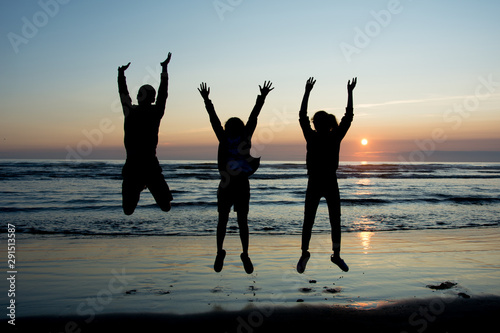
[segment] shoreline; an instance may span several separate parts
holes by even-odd
[[[54,238],[66,239],[64,238],[81,239],[129,238],[152,237],[180,237],[193,238],[216,237],[215,228],[212,233],[202,234],[185,234],[181,232],[174,233],[154,234],[119,233],[115,234],[111,233],[76,233],[38,232],[33,232],[19,233],[18,237],[25,239]],[[500,229],[500,226],[497,222],[483,225],[473,225],[453,227],[442,226],[444,227],[410,228],[400,228],[373,230],[342,230],[342,235],[357,233],[390,233],[429,232],[451,231],[450,232],[465,230],[473,230]],[[300,237],[302,233],[288,233],[271,230],[267,231],[250,231],[250,237]],[[232,226],[228,224],[226,235],[230,237],[238,237],[239,233],[236,223]],[[316,231],[313,229],[312,235],[322,235],[329,234],[329,231]],[[0,233],[0,239],[3,237]]]
[[[300,235],[251,235],[249,253],[255,268],[254,274],[245,274],[239,255],[241,247],[238,235],[227,235],[225,243],[227,254],[222,273],[214,273],[215,236],[179,236],[75,237],[67,236],[17,237],[16,256],[18,273],[16,283],[16,322],[35,328],[50,327],[49,331],[64,332],[65,328],[60,326],[63,321],[81,323],[92,332],[122,323],[123,329],[147,321],[183,327],[187,325],[215,325],[226,317],[229,329],[238,329],[234,325],[236,318],[250,318],[250,322],[264,324],[245,330],[259,332],[287,326],[291,329],[310,321],[348,328],[363,325],[357,318],[384,325],[384,318],[395,318],[399,325],[408,324],[410,316],[422,307],[432,310],[445,322],[458,329],[466,324],[464,320],[472,315],[486,322],[495,317],[491,311],[484,311],[485,304],[498,311],[500,302],[498,228],[454,229],[342,233],[342,256],[351,268],[346,274],[330,262],[331,242],[329,234],[312,234],[311,255],[305,274],[297,274],[295,267],[300,255]],[[418,311],[407,331],[422,323],[422,315]],[[0,306],[5,309],[7,298],[0,298]],[[6,256],[6,249],[1,248],[0,255]],[[457,320],[463,325],[454,325]]]

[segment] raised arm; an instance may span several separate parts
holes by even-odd
[[[171,59],[171,54],[169,51],[167,58],[164,62],[161,63],[162,68],[162,72],[160,78],[160,84],[156,101],[156,106],[160,113],[163,115],[165,109],[167,97],[168,97],[168,78],[169,80],[168,73],[168,65]]]
[[[127,116],[132,105],[132,101],[129,94],[126,82],[125,74],[125,70],[130,66],[130,62],[126,65],[118,67],[118,88],[123,111],[125,116]]]
[[[201,83],[198,89],[204,101],[206,110],[209,115],[210,121],[213,129],[219,141],[221,141],[224,135],[224,131],[220,121],[217,115],[214,107],[209,97],[210,89],[206,83]]]
[[[309,98],[311,90],[312,90],[316,81],[313,77],[310,77],[307,81],[306,83],[304,95],[302,100],[301,107],[299,113],[299,122],[301,126],[303,132],[306,137],[307,133],[308,132],[312,132],[311,124],[307,115],[308,103]]]
[[[257,97],[256,103],[251,112],[248,120],[246,125],[247,135],[252,136],[257,124],[257,120],[266,98],[270,91],[274,89],[270,81],[264,81],[264,85],[262,86],[259,85],[260,93]]]
[[[313,77],[310,77],[307,81],[306,83],[304,95],[302,100],[301,107],[299,112],[299,116],[300,118],[307,117],[308,102],[311,90],[312,90],[316,81]]]
[[[352,78],[354,79],[348,81],[347,85],[348,95],[348,99],[347,104],[346,111],[339,125],[339,130],[338,132],[341,138],[343,138],[347,132],[350,127],[351,123],[353,119],[353,94],[352,94],[357,82],[357,78]]]
[[[357,77],[356,77],[352,79],[352,82],[349,80],[347,84],[348,95],[348,99],[347,103],[346,112],[353,112],[353,98],[352,93],[356,85],[357,81]]]

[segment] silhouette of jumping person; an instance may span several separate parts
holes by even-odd
[[[132,215],[139,201],[141,191],[148,188],[159,206],[163,211],[167,212],[172,208],[170,203],[173,199],[169,188],[162,174],[162,170],[156,155],[156,149],[158,142],[158,134],[160,123],[164,113],[168,92],[168,78],[167,67],[172,55],[169,52],[167,59],[161,63],[162,70],[157,99],[154,105],[156,92],[152,85],[144,85],[140,87],[137,97],[138,105],[133,105],[126,85],[125,70],[129,67],[130,61],[127,65],[118,67],[118,87],[124,115],[124,143],[127,155],[125,164],[122,171],[123,178],[122,189],[122,205],[125,215]]]
[[[348,100],[345,114],[338,125],[335,116],[324,111],[317,111],[313,117],[314,131],[311,127],[307,112],[308,101],[310,93],[316,81],[311,77],[307,81],[299,115],[299,120],[306,142],[307,151],[306,160],[308,179],[305,202],[302,236],[302,254],[297,265],[297,271],[302,274],[310,257],[308,250],[315,217],[321,197],[325,197],[327,203],[331,228],[332,250],[331,261],[344,271],[348,272],[348,267],[340,256],[341,232],[341,212],[339,191],[336,173],[339,163],[339,156],[340,144],[347,132],[353,119],[353,111],[352,92],[357,82],[357,77],[347,83]]]
[[[257,119],[269,92],[273,90],[271,82],[265,81],[263,87],[259,86],[260,93],[246,124],[240,119],[235,117],[228,119],[223,128],[209,97],[210,90],[204,82],[198,90],[204,100],[211,124],[219,142],[218,151],[218,168],[221,178],[217,193],[218,207],[217,244],[217,254],[214,264],[214,271],[221,272],[226,253],[223,246],[230,210],[233,205],[236,212],[241,242],[243,251],[240,256],[247,274],[251,274],[253,270],[253,265],[248,255],[249,238],[248,217],[250,193],[249,177],[258,169],[260,162],[260,158],[255,158],[250,155],[251,139],[257,125]]]

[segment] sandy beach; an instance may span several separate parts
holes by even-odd
[[[222,273],[215,273],[212,268],[214,258],[215,238],[206,236],[130,237],[92,237],[44,236],[30,237],[19,235],[16,248],[16,330],[44,332],[93,332],[114,330],[135,331],[160,325],[176,330],[210,328],[217,332],[244,332],[299,331],[311,325],[318,328],[322,325],[354,331],[371,330],[389,332],[458,332],[489,326],[500,309],[500,249],[498,245],[498,228],[344,233],[342,255],[351,268],[346,274],[329,262],[330,246],[329,234],[313,234],[310,260],[304,275],[294,271],[300,252],[300,236],[278,235],[251,235],[250,254],[256,270],[250,276],[245,273],[239,258],[240,250],[239,238],[233,234],[227,237],[225,245],[227,255]],[[5,310],[8,300],[3,296],[1,305]],[[10,329],[15,327],[2,320]],[[6,257],[6,249],[2,248],[2,255]]]

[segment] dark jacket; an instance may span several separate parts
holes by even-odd
[[[118,85],[121,102],[125,118],[124,125],[124,143],[127,154],[127,159],[133,159],[137,158],[142,159],[147,158],[156,157],[156,149],[158,142],[158,133],[161,120],[164,114],[165,107],[168,94],[168,75],[164,72],[161,76],[161,80],[155,104],[147,105],[133,105],[127,88],[126,79],[123,74],[119,74],[118,79]]]
[[[319,133],[312,129],[309,118],[305,110],[301,110],[299,116],[299,120],[307,145],[306,166],[307,164],[308,175],[323,176],[334,175],[339,165],[339,158],[340,144],[350,127],[353,117],[353,110],[346,108],[346,112],[337,128],[329,132],[323,133]]]
[[[250,155],[251,143],[251,139],[257,124],[257,119],[264,104],[265,98],[259,95],[257,98],[256,103],[245,126],[244,131],[240,136],[232,138],[228,136],[224,130],[211,101],[206,99],[205,103],[206,109],[209,115],[212,127],[219,141],[218,154],[218,169],[222,176],[250,176],[257,170],[260,164],[260,158],[255,158]]]

